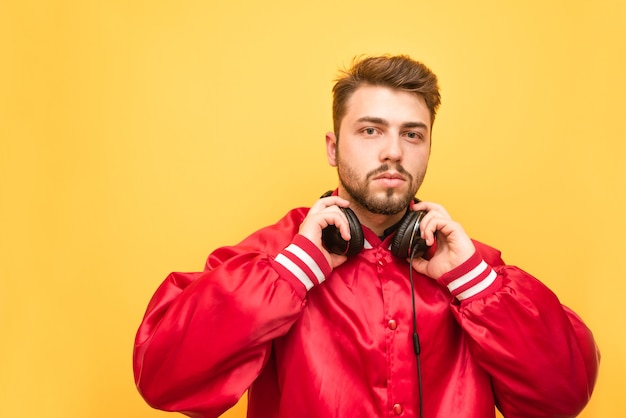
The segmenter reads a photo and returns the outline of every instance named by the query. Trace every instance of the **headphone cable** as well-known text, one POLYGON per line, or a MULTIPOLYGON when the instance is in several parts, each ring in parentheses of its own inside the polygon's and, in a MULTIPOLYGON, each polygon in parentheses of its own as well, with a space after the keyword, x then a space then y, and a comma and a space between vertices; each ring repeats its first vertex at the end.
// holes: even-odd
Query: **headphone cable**
POLYGON ((412 266, 415 252, 415 248, 411 253, 409 265, 409 277, 411 289, 412 313, 413 330, 412 339, 414 352, 416 356, 417 366, 418 389, 419 405, 419 417, 423 418, 423 398, 422 381, 421 360, 420 356, 421 350, 417 328, 417 317, 415 297, 415 289, 413 275, 413 268, 412 266))

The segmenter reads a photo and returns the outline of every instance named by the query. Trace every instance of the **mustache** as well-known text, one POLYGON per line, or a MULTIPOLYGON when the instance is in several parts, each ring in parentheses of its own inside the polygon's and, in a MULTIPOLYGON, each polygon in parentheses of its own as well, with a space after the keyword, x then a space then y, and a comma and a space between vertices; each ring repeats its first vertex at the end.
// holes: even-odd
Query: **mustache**
MULTIPOLYGON (((370 178, 389 171, 391 164, 385 163, 378 168, 371 171, 366 175, 366 179, 370 179, 370 178)), ((408 171, 403 168, 401 164, 397 163, 394 168, 400 174, 408 178, 412 183, 413 177, 408 171)))

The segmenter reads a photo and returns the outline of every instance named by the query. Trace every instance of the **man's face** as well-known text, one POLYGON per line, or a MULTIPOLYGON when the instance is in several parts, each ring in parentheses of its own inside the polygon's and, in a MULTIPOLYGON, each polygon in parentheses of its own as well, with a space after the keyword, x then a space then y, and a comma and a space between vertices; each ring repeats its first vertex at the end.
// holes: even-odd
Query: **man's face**
POLYGON ((358 88, 348 100, 344 118, 341 123, 339 136, 329 132, 326 137, 328 159, 330 164, 338 168, 340 194, 373 213, 391 215, 405 210, 421 185, 426 172, 430 150, 431 130, 430 113, 423 99, 415 94, 378 86, 365 85, 358 88))

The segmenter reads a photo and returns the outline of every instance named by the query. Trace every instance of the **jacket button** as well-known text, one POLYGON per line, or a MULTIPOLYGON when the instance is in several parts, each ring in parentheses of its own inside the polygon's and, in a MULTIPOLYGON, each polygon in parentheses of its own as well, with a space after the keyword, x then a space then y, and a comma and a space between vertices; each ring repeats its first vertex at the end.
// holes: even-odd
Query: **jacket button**
POLYGON ((403 411, 403 409, 402 405, 398 404, 394 404, 392 409, 394 414, 396 415, 400 415, 403 411))
POLYGON ((394 319, 390 319, 392 320, 389 320, 387 325, 389 329, 394 330, 397 328, 397 323, 394 319))

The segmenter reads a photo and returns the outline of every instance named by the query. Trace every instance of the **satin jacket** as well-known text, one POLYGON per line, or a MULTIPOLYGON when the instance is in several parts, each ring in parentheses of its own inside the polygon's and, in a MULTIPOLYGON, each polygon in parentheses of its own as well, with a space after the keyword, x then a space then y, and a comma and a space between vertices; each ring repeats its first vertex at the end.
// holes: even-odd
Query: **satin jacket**
POLYGON ((578 316, 562 305, 548 288, 526 272, 504 264, 497 250, 475 241, 476 254, 464 264, 434 280, 414 272, 416 323, 420 346, 421 385, 418 378, 418 360, 412 343, 413 317, 408 261, 394 257, 389 250, 393 234, 382 241, 370 230, 364 227, 365 249, 332 271, 319 249, 296 232, 309 209, 294 209, 276 224, 257 231, 238 245, 216 249, 208 258, 204 272, 170 274, 153 296, 136 336, 133 361, 136 384, 142 396, 153 407, 197 417, 216 417, 234 405, 248 390, 248 418, 418 417, 420 407, 425 418, 494 418, 496 406, 506 418, 574 417, 586 406, 595 383, 600 356, 591 333, 578 316))

